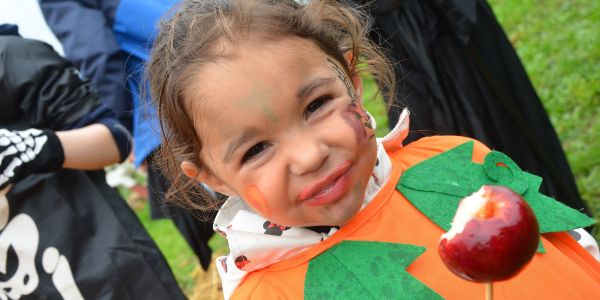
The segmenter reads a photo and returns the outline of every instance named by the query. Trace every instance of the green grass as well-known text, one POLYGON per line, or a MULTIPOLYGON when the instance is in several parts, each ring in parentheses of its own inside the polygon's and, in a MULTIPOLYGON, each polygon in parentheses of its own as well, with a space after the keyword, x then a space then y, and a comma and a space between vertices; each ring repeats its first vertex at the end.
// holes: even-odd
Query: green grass
MULTIPOLYGON (((577 182, 578 187, 583 198, 589 205, 596 219, 600 221, 600 117, 600 34, 597 29, 600 24, 600 2, 583 0, 553 1, 491 0, 490 4, 521 59, 543 103, 558 134, 577 182)), ((595 230, 595 238, 600 241, 600 230, 595 230)))
MULTIPOLYGON (((600 117, 600 80, 600 35, 596 28, 600 23, 600 1, 577 0, 563 1, 551 1, 491 0, 490 4, 517 51, 549 115, 562 143, 576 178, 581 194, 592 210, 596 219, 600 219, 600 117)), ((192 273, 198 264, 193 254, 170 220, 149 221, 147 207, 137 213, 169 262, 179 283, 188 295, 195 282, 192 273)), ((376 86, 372 79, 365 78, 364 89, 367 109, 374 115, 378 123, 377 136, 383 136, 387 131, 387 120, 381 96, 371 101, 376 86)), ((226 244, 222 238, 216 237, 209 243, 213 249, 226 249, 226 244)), ((600 241, 600 230, 596 230, 595 237, 600 241)))
POLYGON ((371 114, 375 119, 377 124, 376 133, 376 137, 381 137, 389 132, 388 124, 388 120, 386 112, 386 108, 381 94, 377 93, 377 86, 375 81, 372 77, 366 76, 362 76, 364 93, 363 97, 365 106, 365 107, 371 114))
POLYGON ((136 212, 143 224, 162 252, 170 266, 179 285, 187 295, 190 295, 195 284, 193 273, 199 266, 198 261, 193 252, 189 247, 173 223, 170 219, 150 220, 149 207, 150 206, 146 205, 136 212))

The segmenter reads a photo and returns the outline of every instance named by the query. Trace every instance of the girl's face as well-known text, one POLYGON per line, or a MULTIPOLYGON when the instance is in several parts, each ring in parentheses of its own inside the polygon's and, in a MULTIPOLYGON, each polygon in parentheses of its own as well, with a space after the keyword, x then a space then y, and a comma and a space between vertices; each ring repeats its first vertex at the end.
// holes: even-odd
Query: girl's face
POLYGON ((207 184, 217 191, 229 195, 239 195, 262 216, 277 224, 291 226, 342 225, 358 212, 376 159, 376 143, 374 134, 361 103, 362 85, 359 76, 348 77, 339 63, 327 55, 311 41, 297 37, 287 37, 269 41, 252 40, 232 47, 224 47, 224 58, 204 66, 195 75, 185 95, 192 113, 197 133, 203 142, 202 159, 209 170, 198 170, 189 162, 182 163, 183 172, 207 184))

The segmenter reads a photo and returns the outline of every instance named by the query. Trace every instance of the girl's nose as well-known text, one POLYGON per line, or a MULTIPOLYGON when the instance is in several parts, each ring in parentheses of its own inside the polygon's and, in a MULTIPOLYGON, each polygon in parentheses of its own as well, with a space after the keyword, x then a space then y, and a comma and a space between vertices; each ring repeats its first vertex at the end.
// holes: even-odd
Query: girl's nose
POLYGON ((329 154, 329 146, 325 143, 321 141, 316 137, 309 133, 301 137, 296 137, 290 141, 287 152, 289 165, 288 166, 290 173, 297 175, 301 175, 319 170, 319 169, 324 163, 329 154))

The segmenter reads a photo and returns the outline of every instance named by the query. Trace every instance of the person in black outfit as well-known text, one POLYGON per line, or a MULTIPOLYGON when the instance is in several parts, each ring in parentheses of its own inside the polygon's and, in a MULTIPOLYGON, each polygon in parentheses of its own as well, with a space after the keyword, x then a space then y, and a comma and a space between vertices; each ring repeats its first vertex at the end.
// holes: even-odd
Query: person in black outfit
POLYGON ((0 240, 0 256, 4 257, 0 294, 1 299, 181 299, 185 298, 164 258, 134 213, 116 191, 106 184, 102 167, 124 160, 130 152, 130 135, 108 108, 101 103, 87 81, 81 79, 78 71, 47 44, 15 36, 19 32, 15 26, 0 26, 0 146, 0 240))
POLYGON ((560 142, 540 101, 517 55, 489 6, 484 0, 377 0, 373 1, 357 1, 368 8, 373 20, 372 39, 386 49, 390 60, 401 62, 395 65, 397 78, 400 82, 392 108, 389 112, 389 124, 396 124, 401 108, 406 107, 411 111, 411 132, 405 142, 409 143, 424 136, 438 134, 452 134, 468 136, 477 139, 493 149, 506 153, 523 169, 544 178, 540 191, 573 208, 590 213, 585 203, 581 198, 560 142))

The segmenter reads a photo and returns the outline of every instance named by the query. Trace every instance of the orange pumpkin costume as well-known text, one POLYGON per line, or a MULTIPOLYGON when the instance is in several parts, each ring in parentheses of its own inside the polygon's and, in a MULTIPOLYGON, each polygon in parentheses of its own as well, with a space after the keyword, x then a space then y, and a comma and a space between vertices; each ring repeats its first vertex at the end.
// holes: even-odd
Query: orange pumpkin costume
MULTIPOLYGON (((432 222, 409 202, 402 194, 395 189, 395 185, 403 172, 415 164, 471 140, 463 137, 439 136, 421 139, 404 147, 388 147, 387 151, 393 166, 391 177, 370 204, 361 211, 347 224, 331 237, 294 257, 284 260, 248 274, 234 292, 231 299, 304 299, 305 278, 310 260, 342 241, 374 241, 409 244, 426 247, 426 251, 415 260, 406 270, 413 276, 446 299, 471 299, 482 298, 484 294, 484 285, 465 281, 452 274, 444 265, 437 252, 437 246, 441 235, 444 231, 432 222)), ((600 295, 600 264, 566 233, 562 232, 541 235, 546 254, 537 254, 521 273, 509 280, 495 283, 494 288, 494 299, 597 299, 600 295)), ((482 163, 484 156, 491 150, 476 141, 473 153, 473 162, 482 163)))

